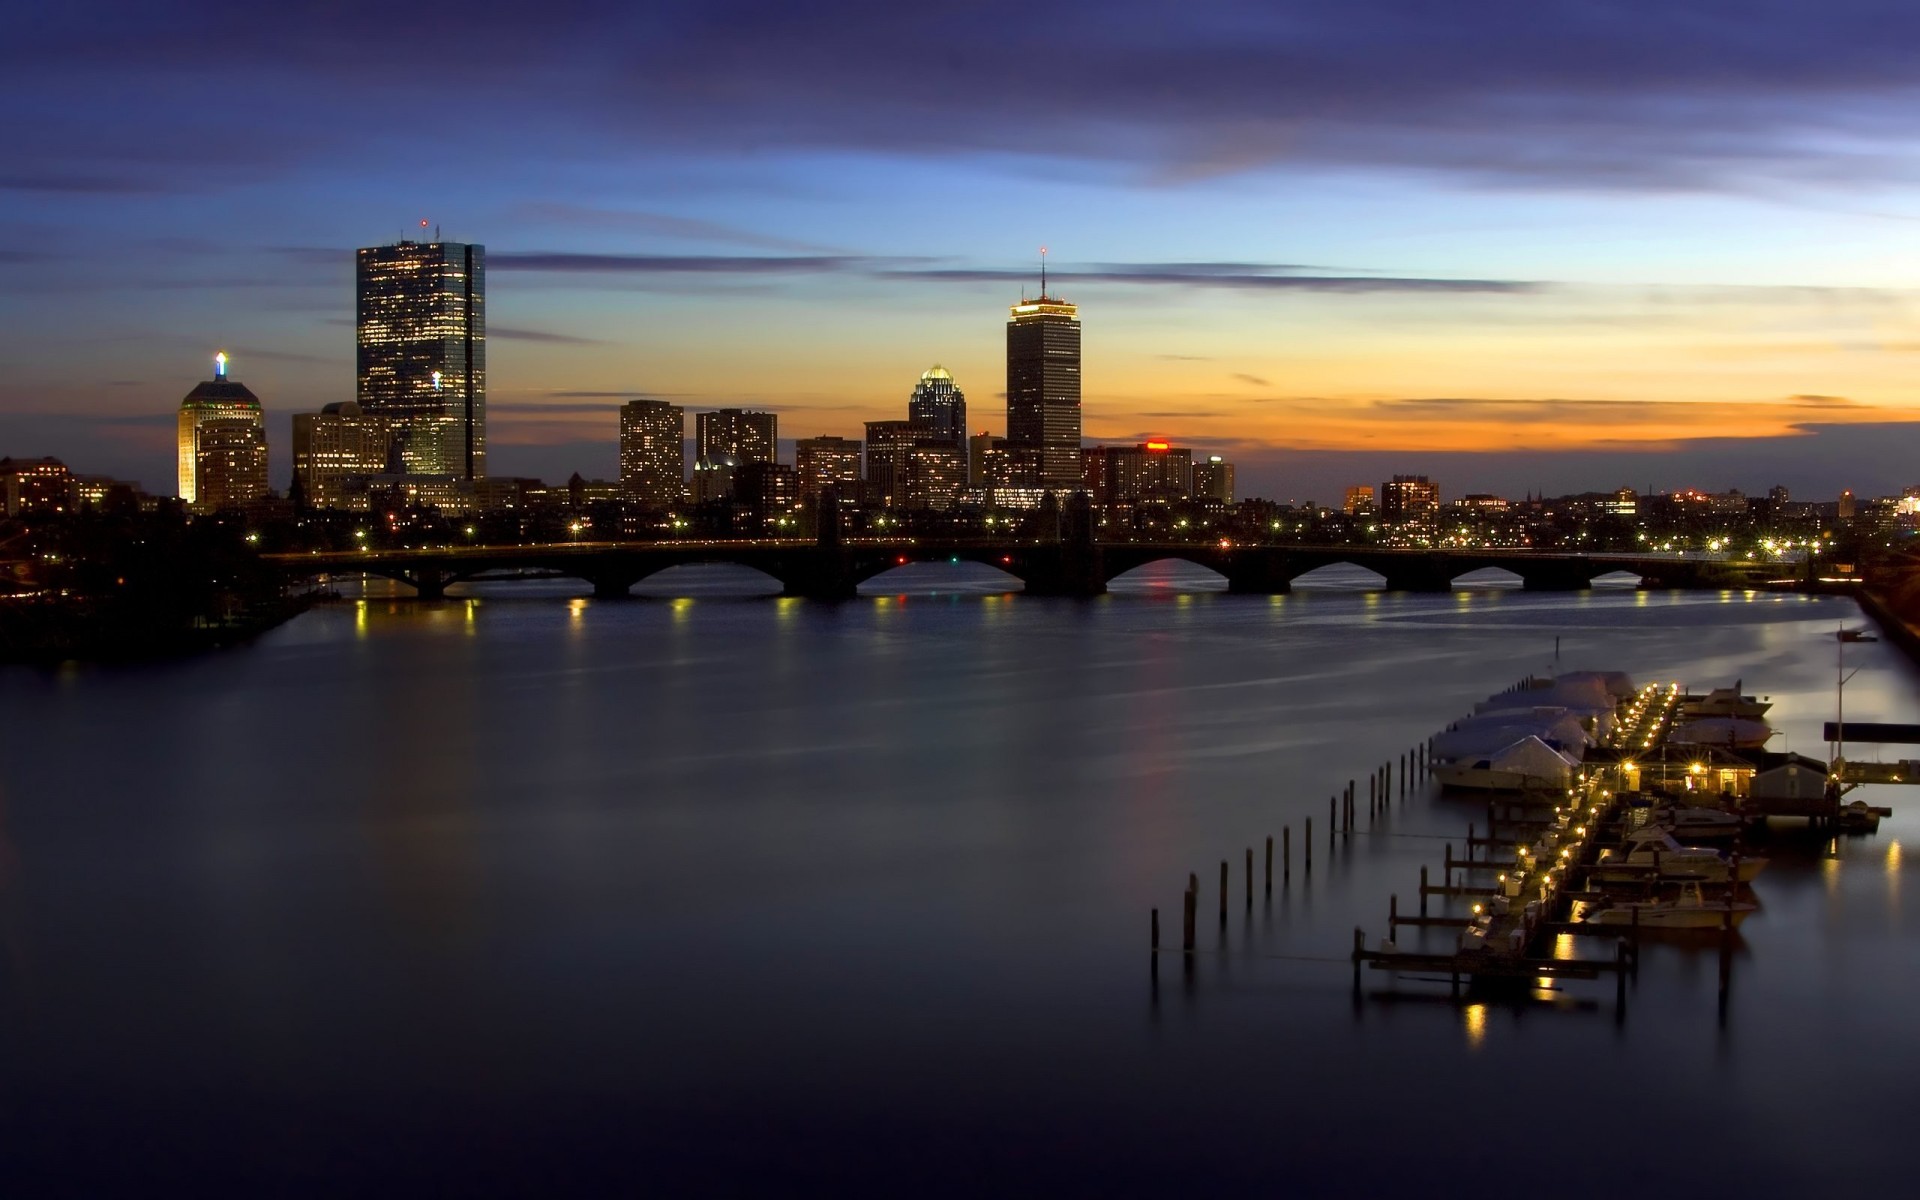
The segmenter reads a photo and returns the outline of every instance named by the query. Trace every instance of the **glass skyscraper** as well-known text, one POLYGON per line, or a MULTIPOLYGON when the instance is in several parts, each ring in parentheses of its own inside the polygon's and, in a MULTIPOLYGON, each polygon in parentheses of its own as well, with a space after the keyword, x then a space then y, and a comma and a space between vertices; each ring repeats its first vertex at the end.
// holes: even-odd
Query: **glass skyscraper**
POLYGON ((479 480, 486 475, 484 246, 455 243, 402 241, 393 245, 358 249, 356 256, 357 399, 365 414, 388 419, 407 473, 479 480))
POLYGON ((1081 332, 1076 306, 1045 294, 1044 274, 1040 298, 1011 306, 1007 334, 1007 450, 1037 466, 1040 485, 1057 491, 1073 491, 1081 485, 1081 332))

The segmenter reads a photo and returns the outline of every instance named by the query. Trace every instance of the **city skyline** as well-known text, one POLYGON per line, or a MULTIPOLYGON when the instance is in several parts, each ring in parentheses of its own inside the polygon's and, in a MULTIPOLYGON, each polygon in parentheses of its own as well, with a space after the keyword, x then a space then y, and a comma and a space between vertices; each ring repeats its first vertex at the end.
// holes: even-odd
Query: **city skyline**
POLYGON ((0 335, 0 443, 163 485, 169 440, 156 414, 217 346, 234 353, 267 405, 275 487, 286 486, 289 414, 352 399, 352 355, 340 338, 352 247, 417 235, 421 219, 491 248, 490 474, 612 476, 619 405, 634 398, 778 411, 791 434, 857 436, 930 361, 974 382, 976 411, 997 410, 1002 347, 989 313, 1016 298, 1042 241, 1055 248, 1057 286, 1088 312, 1084 434, 1097 443, 1165 436, 1238 463, 1243 493, 1326 500, 1350 482, 1423 471, 1471 490, 1786 485, 1801 493, 1904 487, 1918 201, 1889 115, 1911 87, 1887 51, 1905 18, 1849 3, 1752 24, 1707 2, 1626 18, 1571 5, 1535 5, 1506 38, 1481 38, 1493 16, 1445 22, 1405 5, 1375 2, 1277 25, 1234 5, 1203 6, 1173 35, 1127 5, 1086 23, 1069 4, 1038 21, 1036 38, 1071 30, 1077 54, 1048 61, 1057 86, 1024 96, 1034 63, 986 22, 926 12, 867 22, 828 6, 858 37, 803 39, 790 59, 728 44, 722 14, 671 8, 643 18, 584 4, 530 30, 507 18, 461 11, 446 38, 497 76, 439 139, 398 136, 392 113, 434 110, 436 85, 395 70, 368 17, 207 11, 204 22, 128 9, 106 39, 45 14, 8 47, 9 88, 57 114, 23 133, 26 165, 0 179, 0 277, 13 300, 0 335), (239 111, 200 84, 203 27, 220 27, 223 79, 257 85, 260 103, 239 111), (943 83, 911 126, 878 99, 907 86, 906 61, 943 83), (1186 102, 1146 101, 1109 80, 1160 77, 1186 102), (636 79, 591 52, 602 43, 637 47, 636 79), (1717 70, 1702 93, 1696 60, 1708 53, 1717 70), (835 70, 856 48, 866 71, 835 70))

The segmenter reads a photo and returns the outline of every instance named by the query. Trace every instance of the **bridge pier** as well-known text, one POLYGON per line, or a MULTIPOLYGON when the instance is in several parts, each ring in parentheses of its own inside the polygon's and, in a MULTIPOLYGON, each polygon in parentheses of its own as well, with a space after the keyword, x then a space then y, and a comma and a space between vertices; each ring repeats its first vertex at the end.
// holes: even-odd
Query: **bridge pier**
POLYGON ((779 575, 782 586, 782 595, 832 603, 843 602, 856 598, 858 584, 848 555, 837 547, 821 546, 810 551, 796 553, 779 575))
POLYGON ((1291 590, 1290 562, 1283 553, 1269 550, 1249 550, 1235 549, 1225 566, 1229 592, 1235 594, 1288 594, 1291 590))
POLYGON ((1443 593, 1452 591, 1452 573, 1441 567, 1427 564, 1415 565, 1410 564, 1402 566, 1397 565, 1388 569, 1385 574, 1385 589, 1389 591, 1432 593, 1443 593))
POLYGON ((410 574, 396 576, 400 581, 407 584, 415 589, 417 599, 426 600, 441 600, 445 598, 447 588, 454 581, 449 573, 429 568, 423 568, 410 574))
POLYGON ((1533 570, 1522 574, 1523 589, 1529 591, 1572 591, 1591 590, 1591 578, 1582 573, 1533 570))
POLYGON ((1040 596, 1091 597, 1105 594, 1107 588, 1103 557, 1097 545, 1068 542, 1030 548, 1025 552, 1022 573, 1025 594, 1040 596))
POLYGON ((587 577, 593 588, 593 598, 601 600, 614 600, 631 598, 630 589, 637 580, 626 576, 599 575, 587 577))

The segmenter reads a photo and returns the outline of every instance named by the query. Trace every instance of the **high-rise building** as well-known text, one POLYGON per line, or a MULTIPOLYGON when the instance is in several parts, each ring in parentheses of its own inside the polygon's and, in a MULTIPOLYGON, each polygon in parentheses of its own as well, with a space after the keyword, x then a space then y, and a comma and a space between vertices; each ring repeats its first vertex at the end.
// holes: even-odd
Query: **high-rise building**
POLYGON ((1154 440, 1132 446, 1100 446, 1086 449, 1083 462, 1083 480, 1092 500, 1097 504, 1131 504, 1143 502, 1184 500, 1191 494, 1192 454, 1190 449, 1173 447, 1166 441, 1154 440))
POLYGON ((199 427, 199 444, 196 459, 196 499, 193 507, 205 513, 247 504, 261 498, 268 491, 268 455, 263 425, 259 420, 235 417, 204 421, 199 427))
POLYGON ((775 413, 729 409, 696 413, 696 459, 720 460, 731 458, 736 466, 754 461, 777 462, 777 417, 775 413))
POLYGON ((1058 490, 1078 489, 1082 476, 1081 441, 1081 330, 1076 306, 1047 294, 1043 264, 1040 297, 1011 306, 1007 332, 1007 448, 1028 451, 1037 457, 1041 486, 1058 490))
POLYGON ((1235 488, 1235 471, 1233 463, 1225 462, 1220 455, 1210 455, 1203 461, 1193 463, 1192 471, 1192 491, 1195 499, 1216 501, 1229 505, 1233 504, 1235 488))
POLYGON ((462 243, 404 241, 356 251, 357 401, 365 413, 390 420, 406 473, 472 480, 484 477, 486 464, 484 247, 462 243))
POLYGON ((943 439, 923 437, 906 450, 902 507, 912 510, 928 509, 946 512, 954 507, 959 493, 966 485, 966 460, 963 451, 943 439))
POLYGON ((64 513, 73 509, 77 500, 75 479, 61 460, 50 457, 24 459, 0 458, 0 513, 9 516, 39 513, 64 513))
POLYGON ((909 419, 922 427, 924 438, 946 442, 957 449, 964 448, 966 436, 966 404, 963 392, 955 386, 951 374, 938 364, 924 373, 909 400, 908 411, 909 419))
POLYGON ((821 436, 796 441, 796 474, 798 498, 802 503, 811 503, 827 488, 837 488, 841 499, 848 501, 856 499, 861 473, 862 442, 834 436, 821 436))
POLYGON ((1439 488, 1425 475, 1396 475, 1380 487, 1379 511, 1382 518, 1391 522, 1431 522, 1439 510, 1439 488))
POLYGON ((1375 507, 1375 493, 1372 485, 1358 485, 1347 487, 1342 510, 1350 516, 1372 511, 1375 507))
POLYGON ((911 420, 885 420, 865 422, 866 477, 874 502, 888 508, 904 507, 906 500, 906 475, 908 451, 913 447, 920 435, 919 427, 911 420))
POLYGON ((388 419, 366 414, 356 402, 340 402, 324 406, 320 412, 294 414, 292 428, 293 473, 308 506, 325 509, 348 507, 348 480, 387 473, 393 436, 388 419))
POLYGON ((259 399, 245 386, 227 378, 228 357, 221 352, 215 356, 216 378, 198 384, 180 403, 177 425, 178 488, 180 497, 193 510, 207 512, 257 499, 267 491, 267 456, 263 411, 259 399))
POLYGON ((684 409, 656 400, 634 400, 623 405, 620 411, 620 466, 622 495, 627 501, 647 509, 670 509, 681 504, 685 492, 684 409))
POLYGON ((795 468, 779 463, 756 460, 741 464, 735 473, 733 484, 734 500, 750 509, 763 526, 789 514, 797 498, 797 485, 795 468))

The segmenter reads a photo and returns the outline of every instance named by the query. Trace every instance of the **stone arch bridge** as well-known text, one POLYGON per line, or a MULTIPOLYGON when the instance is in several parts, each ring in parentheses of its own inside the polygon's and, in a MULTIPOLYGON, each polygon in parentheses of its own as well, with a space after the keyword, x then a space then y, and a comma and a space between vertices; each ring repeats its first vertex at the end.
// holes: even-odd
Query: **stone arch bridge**
POLYGON ((1583 555, 1514 550, 1405 550, 1368 547, 1208 543, 1015 542, 1010 540, 914 538, 910 539, 609 542, 265 555, 292 578, 347 572, 374 574, 407 584, 423 598, 439 598, 454 583, 537 574, 584 579, 601 599, 625 596, 634 585, 661 570, 693 564, 734 564, 759 570, 781 583, 784 594, 831 601, 852 598, 861 583, 896 567, 916 562, 978 562, 1019 577, 1029 595, 1088 596, 1102 594, 1113 577, 1148 563, 1179 559, 1224 575, 1230 592, 1257 594, 1287 593, 1296 577, 1331 564, 1353 564, 1383 576, 1386 590, 1428 592, 1449 591, 1455 578, 1489 567, 1517 574, 1528 590, 1579 590, 1612 571, 1639 575, 1643 587, 1741 587, 1757 583, 1767 570, 1743 563, 1640 555, 1583 555))

